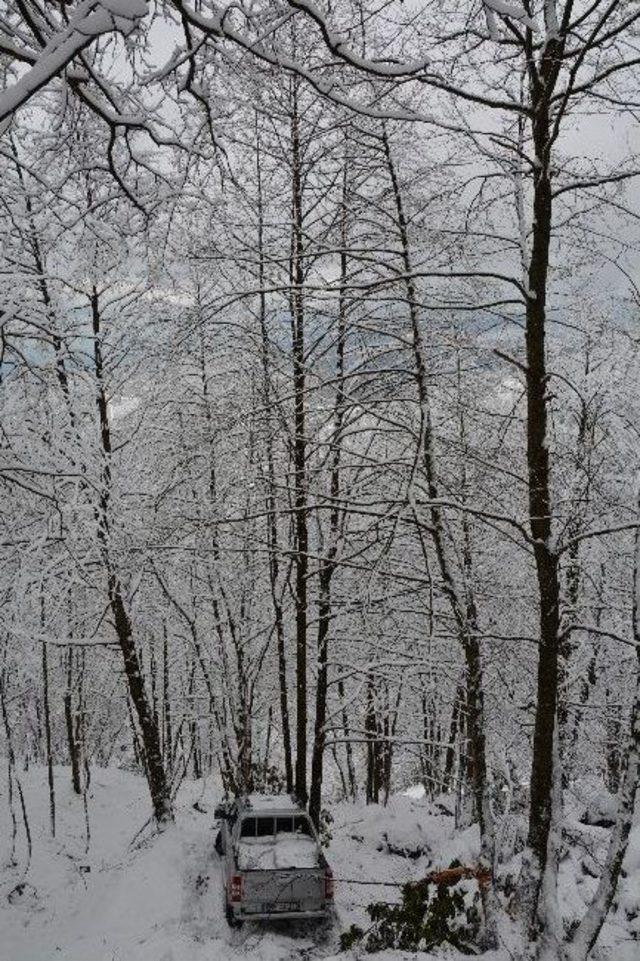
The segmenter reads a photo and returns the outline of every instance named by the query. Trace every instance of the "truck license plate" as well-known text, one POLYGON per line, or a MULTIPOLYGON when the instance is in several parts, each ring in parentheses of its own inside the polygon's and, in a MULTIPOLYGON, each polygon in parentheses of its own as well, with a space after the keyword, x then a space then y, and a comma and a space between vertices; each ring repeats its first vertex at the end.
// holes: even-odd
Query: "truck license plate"
POLYGON ((279 901, 275 902, 269 902, 263 903, 263 910, 265 913, 292 912, 300 910, 300 902, 288 901, 279 901))

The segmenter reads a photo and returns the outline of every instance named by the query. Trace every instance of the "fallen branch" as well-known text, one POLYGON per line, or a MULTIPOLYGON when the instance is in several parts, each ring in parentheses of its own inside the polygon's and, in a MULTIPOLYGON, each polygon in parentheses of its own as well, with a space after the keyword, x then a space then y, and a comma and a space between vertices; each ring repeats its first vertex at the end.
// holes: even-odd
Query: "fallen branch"
POLYGON ((353 879, 334 877, 334 883, 356 884, 363 886, 384 886, 402 888, 408 884, 413 887, 421 885, 432 884, 449 887, 454 885, 463 880, 476 880, 482 888, 491 882, 492 877, 490 872, 484 869, 461 866, 434 871, 422 878, 415 881, 406 882, 384 881, 367 881, 360 879, 353 879))

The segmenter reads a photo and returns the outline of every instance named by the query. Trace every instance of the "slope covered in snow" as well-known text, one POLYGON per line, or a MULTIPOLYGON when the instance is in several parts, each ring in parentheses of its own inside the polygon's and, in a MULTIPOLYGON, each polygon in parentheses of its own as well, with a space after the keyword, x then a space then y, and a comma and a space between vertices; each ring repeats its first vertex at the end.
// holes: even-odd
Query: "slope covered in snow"
MULTIPOLYGON (((282 961, 289 958, 330 958, 339 954, 339 934, 353 923, 366 923, 366 904, 378 899, 395 900, 399 889, 391 886, 420 876, 434 860, 432 849, 451 839, 450 819, 426 816, 423 803, 406 798, 393 799, 388 809, 346 804, 336 806, 332 840, 327 853, 336 875, 336 919, 330 929, 310 923, 247 924, 239 931, 229 929, 224 918, 220 861, 214 850, 215 826, 213 811, 219 792, 215 784, 187 782, 179 792, 175 825, 154 836, 144 825, 149 807, 144 779, 117 769, 94 769, 89 802, 90 845, 86 852, 83 803, 73 795, 66 769, 56 771, 57 827, 55 840, 50 837, 45 772, 40 768, 21 773, 33 843, 33 856, 26 880, 21 877, 26 853, 19 833, 18 867, 9 867, 11 829, 6 793, 0 796, 0 828, 1 848, 0 901, 1 961, 225 961, 237 961, 251 955, 263 961, 282 961), (418 857, 395 853, 407 845, 409 837, 422 850, 418 857)), ((400 959, 409 956, 397 951, 384 957, 400 959)))
MULTIPOLYGON (((471 863, 477 856, 478 841, 475 828, 455 832, 452 818, 416 796, 395 796, 386 807, 343 803, 333 809, 332 839, 326 853, 336 876, 336 917, 330 927, 309 923, 246 924, 241 930, 230 930, 224 918, 220 861, 214 850, 215 829, 213 810, 220 791, 215 783, 185 782, 178 797, 176 823, 160 834, 153 834, 145 823, 149 806, 143 778, 117 769, 94 769, 88 807, 90 842, 87 847, 83 801, 73 795, 66 769, 56 770, 56 838, 50 838, 45 771, 37 768, 20 774, 32 836, 32 860, 25 877, 24 830, 19 830, 16 865, 10 866, 11 826, 4 783, 0 789, 0 961, 220 961, 237 961, 252 956, 260 961, 347 957, 339 952, 339 934, 354 923, 367 926, 366 906, 374 900, 397 901, 401 884, 457 859, 471 863)), ((640 832, 636 828, 628 856, 628 874, 621 892, 619 909, 605 929, 600 957, 632 961, 637 949, 632 922, 625 920, 635 909, 634 888, 640 875, 640 832)), ((565 908, 579 913, 594 883, 573 855, 562 866, 565 908)), ((585 840, 596 859, 607 829, 583 825, 585 840)), ((416 955, 389 951, 375 956, 386 961, 408 961, 416 955)), ((486 961, 506 961, 508 951, 485 955, 486 961)), ((463 956, 448 952, 448 960, 463 956)))

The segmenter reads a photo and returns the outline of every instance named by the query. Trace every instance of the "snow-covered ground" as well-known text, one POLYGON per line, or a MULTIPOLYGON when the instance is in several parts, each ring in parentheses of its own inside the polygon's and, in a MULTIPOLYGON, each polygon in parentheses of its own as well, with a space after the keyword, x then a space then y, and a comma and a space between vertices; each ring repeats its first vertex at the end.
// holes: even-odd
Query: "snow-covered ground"
MULTIPOLYGON (((135 842, 149 808, 145 782, 139 777, 118 769, 93 770, 89 811, 91 842, 86 853, 82 802, 73 795, 67 770, 56 770, 57 828, 55 840, 49 834, 46 777, 42 768, 21 773, 33 839, 33 857, 22 895, 7 896, 21 879, 21 870, 9 867, 10 831, 5 782, 0 789, 0 961, 235 961, 251 955, 261 961, 283 961, 290 958, 330 958, 339 953, 339 934, 353 923, 366 923, 366 905, 375 899, 395 900, 398 890, 374 881, 401 882, 422 876, 433 862, 432 854, 416 854, 419 849, 435 849, 451 838, 450 819, 429 816, 422 800, 405 797, 393 798, 388 809, 345 804, 334 808, 333 838, 327 853, 336 877, 336 920, 330 933, 311 923, 247 924, 239 931, 229 929, 224 918, 220 864, 213 845, 215 837, 213 811, 219 792, 214 783, 186 782, 178 795, 176 824, 152 838, 146 828, 135 842), (209 814, 194 810, 195 801, 209 814)), ((414 957, 400 952, 385 953, 387 960, 414 957)), ((24 865, 24 846, 17 859, 24 865)))
MULTIPOLYGON (((251 956, 258 961, 334 958, 339 954, 339 934, 353 923, 367 926, 366 905, 375 900, 395 900, 399 889, 378 882, 403 882, 424 876, 431 868, 448 865, 453 858, 469 863, 477 857, 478 838, 475 829, 455 833, 452 818, 429 808, 423 798, 409 795, 393 797, 388 807, 341 804, 333 809, 332 841, 326 853, 336 876, 336 920, 330 931, 311 923, 245 924, 241 930, 230 930, 224 920, 220 863, 214 849, 214 805, 220 794, 215 783, 186 782, 178 795, 176 823, 158 836, 143 827, 149 806, 144 780, 118 769, 93 770, 89 809, 90 843, 87 852, 82 802, 72 794, 67 770, 56 770, 57 828, 55 840, 49 834, 46 779, 42 768, 20 773, 33 837, 33 856, 27 877, 23 880, 24 844, 19 848, 19 867, 9 866, 11 829, 4 778, 0 786, 0 961, 238 961, 251 956)), ((607 926, 604 957, 624 961, 635 959, 638 943, 616 923, 607 926)), ((572 861, 566 862, 564 888, 578 911, 588 875, 572 876, 572 861)), ((636 828, 628 861, 640 879, 640 833, 636 828)), ((620 899, 625 909, 632 906, 634 881, 629 878, 620 899)), ((417 956, 400 952, 384 952, 384 961, 409 961, 417 956)), ((485 955, 486 961, 506 961, 508 953, 485 955)))

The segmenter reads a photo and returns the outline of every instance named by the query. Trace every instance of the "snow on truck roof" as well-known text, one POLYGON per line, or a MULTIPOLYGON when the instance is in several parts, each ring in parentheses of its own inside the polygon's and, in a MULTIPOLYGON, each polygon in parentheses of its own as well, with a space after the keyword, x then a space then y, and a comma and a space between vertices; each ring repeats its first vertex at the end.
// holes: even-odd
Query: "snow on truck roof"
POLYGON ((273 812, 300 813, 304 811, 303 807, 295 797, 291 795, 266 795, 257 793, 253 793, 242 798, 239 805, 240 810, 253 813, 260 812, 273 812))

